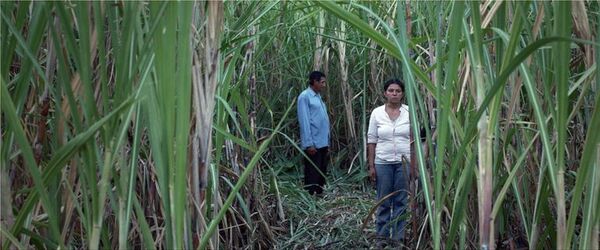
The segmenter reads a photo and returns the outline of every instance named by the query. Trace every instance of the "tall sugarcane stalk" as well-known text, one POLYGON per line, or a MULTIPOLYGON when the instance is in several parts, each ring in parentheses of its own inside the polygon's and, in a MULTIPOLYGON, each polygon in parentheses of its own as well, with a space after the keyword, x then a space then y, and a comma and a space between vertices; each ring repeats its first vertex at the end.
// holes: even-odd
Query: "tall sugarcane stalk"
MULTIPOLYGON (((494 249, 494 240, 490 217, 492 204, 492 188, 493 184, 492 167, 492 157, 491 132, 488 128, 489 122, 489 118, 485 110, 477 122, 478 138, 478 171, 477 175, 478 185, 478 205, 480 249, 494 249)), ((476 2, 471 2, 471 9, 472 13, 470 26, 470 30, 464 30, 466 34, 473 33, 472 40, 467 35, 467 41, 469 48, 469 56, 472 68, 472 75, 471 79, 476 90, 476 108, 481 109, 483 101, 487 94, 488 85, 488 77, 485 72, 482 55, 483 51, 481 37, 482 39, 480 13, 477 11, 479 6, 476 2)), ((468 27, 465 22, 465 29, 468 27)))
MULTIPOLYGON (((213 112, 215 105, 215 96, 219 80, 221 76, 221 56, 219 50, 219 46, 221 39, 221 31, 223 27, 223 15, 224 7, 222 1, 205 2, 206 6, 198 6, 202 9, 206 7, 206 11, 200 22, 200 37, 202 38, 194 62, 193 79, 196 127, 195 132, 195 148, 199 148, 198 165, 193 170, 195 179, 193 181, 195 193, 194 197, 199 204, 202 204, 200 211, 197 215, 199 220, 208 221, 204 218, 206 209, 215 203, 218 191, 215 184, 208 190, 214 193, 207 196, 206 191, 209 184, 208 178, 209 172, 218 171, 212 167, 211 160, 213 112), (206 22, 206 26, 202 26, 204 22, 206 22)), ((218 239, 214 237, 210 241, 211 247, 218 248, 218 239)), ((216 206, 212 211, 211 217, 216 215, 216 206)), ((206 229, 202 229, 199 234, 204 231, 206 229)))
POLYGON ((355 120, 352 102, 353 98, 353 93, 348 81, 349 81, 348 76, 349 75, 348 68, 348 59, 346 55, 346 43, 343 41, 346 40, 346 23, 341 21, 339 31, 336 31, 337 37, 340 39, 337 44, 338 48, 340 70, 341 80, 340 84, 342 89, 341 93, 344 104, 344 109, 346 117, 346 129, 349 142, 350 141, 356 141, 356 137, 355 120))
MULTIPOLYGON (((557 97, 556 126, 557 141, 556 156, 556 166, 550 166, 551 170, 555 167, 555 171, 550 171, 555 177, 554 191, 557 202, 557 248, 564 249, 570 249, 571 247, 566 240, 566 208, 564 175, 565 173, 565 153, 567 129, 567 122, 569 104, 568 97, 569 74, 568 63, 570 55, 569 43, 555 43, 553 53, 554 57, 555 79, 557 87, 556 92, 557 97)), ((571 32, 571 21, 570 14, 571 4, 568 2, 553 2, 556 18, 554 25, 554 32, 556 36, 569 37, 571 32)))

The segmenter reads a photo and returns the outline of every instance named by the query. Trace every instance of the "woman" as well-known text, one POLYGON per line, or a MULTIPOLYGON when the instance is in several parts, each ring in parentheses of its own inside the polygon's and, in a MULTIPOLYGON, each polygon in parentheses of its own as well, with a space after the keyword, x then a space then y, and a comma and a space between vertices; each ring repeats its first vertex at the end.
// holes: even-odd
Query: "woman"
POLYGON ((389 238, 400 241, 403 237, 405 221, 399 217, 406 211, 408 186, 408 166, 403 163, 408 163, 410 156, 410 123, 407 105, 401 103, 404 96, 404 83, 397 79, 387 81, 384 85, 385 104, 374 109, 371 114, 369 124, 367 138, 367 154, 369 174, 372 180, 376 181, 377 199, 380 200, 390 194, 395 193, 383 202, 378 209, 376 222, 377 234, 382 237, 389 238))

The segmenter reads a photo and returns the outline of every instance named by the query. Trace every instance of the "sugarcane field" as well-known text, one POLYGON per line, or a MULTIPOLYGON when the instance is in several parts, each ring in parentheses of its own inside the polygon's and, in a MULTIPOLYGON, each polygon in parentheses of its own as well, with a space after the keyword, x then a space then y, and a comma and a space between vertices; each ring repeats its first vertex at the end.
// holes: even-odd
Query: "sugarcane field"
POLYGON ((597 60, 600 56, 600 2, 591 0, 555 1, 471 1, 349 0, 327 1, 292 0, 122 1, 24 1, 0 0, 0 198, 0 249, 482 249, 600 249, 600 80, 597 60))

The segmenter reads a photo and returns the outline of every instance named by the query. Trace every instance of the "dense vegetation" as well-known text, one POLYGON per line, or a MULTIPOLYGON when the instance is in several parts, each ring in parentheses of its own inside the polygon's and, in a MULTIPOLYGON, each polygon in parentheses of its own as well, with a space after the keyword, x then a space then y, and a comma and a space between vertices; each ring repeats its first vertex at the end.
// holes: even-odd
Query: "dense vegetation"
POLYGON ((596 59, 600 56, 600 7, 597 1, 554 2, 354 1, 330 2, 281 1, 138 2, 134 1, 87 2, 2 1, 1 6, 1 122, 0 177, 1 212, 0 243, 3 248, 161 248, 369 248, 373 239, 372 210, 376 204, 365 170, 365 134, 369 111, 382 103, 381 84, 392 76, 406 81, 413 133, 425 132, 424 142, 417 140, 414 152, 409 237, 406 243, 411 248, 485 248, 599 249, 600 213, 600 83, 596 59), (324 96, 332 119, 332 156, 326 194, 319 200, 301 190, 302 155, 299 149, 294 98, 307 86, 307 74, 314 69, 325 71, 329 85, 324 96))

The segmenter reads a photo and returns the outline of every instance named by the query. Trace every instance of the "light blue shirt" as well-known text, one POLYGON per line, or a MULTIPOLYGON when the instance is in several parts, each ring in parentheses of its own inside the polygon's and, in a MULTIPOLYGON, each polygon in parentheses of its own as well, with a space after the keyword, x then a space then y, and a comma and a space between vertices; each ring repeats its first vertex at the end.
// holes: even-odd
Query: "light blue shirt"
POLYGON ((321 148, 329 146, 330 129, 330 125, 325 104, 322 100, 320 94, 317 93, 309 87, 300 94, 298 98, 297 105, 298 118, 300 127, 300 136, 302 149, 306 149, 310 147, 321 148))

